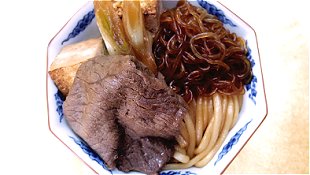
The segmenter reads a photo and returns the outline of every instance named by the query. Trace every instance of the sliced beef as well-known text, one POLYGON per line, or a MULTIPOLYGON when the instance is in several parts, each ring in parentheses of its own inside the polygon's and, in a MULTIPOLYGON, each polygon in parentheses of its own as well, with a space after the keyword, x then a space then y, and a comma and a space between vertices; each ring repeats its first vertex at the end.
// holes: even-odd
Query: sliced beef
POLYGON ((179 125, 186 111, 186 105, 182 98, 177 95, 168 87, 164 81, 154 77, 154 75, 148 72, 144 72, 142 67, 139 62, 135 62, 137 70, 132 69, 125 73, 117 75, 118 79, 122 81, 123 86, 122 89, 122 93, 126 94, 126 98, 121 105, 118 111, 119 113, 118 118, 119 123, 124 126, 127 134, 134 138, 150 136, 172 139, 179 134, 179 125))
POLYGON ((116 70, 119 70, 120 59, 118 61, 111 59, 104 60, 102 56, 96 60, 92 59, 82 64, 78 70, 72 87, 64 103, 64 114, 69 124, 73 130, 75 132, 88 143, 93 150, 97 152, 106 163, 108 167, 112 169, 115 168, 115 161, 117 157, 117 152, 119 137, 119 131, 115 116, 117 112, 117 106, 119 106, 120 100, 118 96, 114 93, 122 85, 111 76, 117 74, 116 70), (98 63, 104 61, 104 64, 98 63))
MULTIPOLYGON (((64 112, 66 119, 73 130, 75 132, 88 143, 92 149, 98 153, 112 170, 115 166, 115 161, 118 156, 118 149, 122 130, 132 139, 142 143, 143 137, 157 137, 172 140, 179 134, 180 123, 187 111, 187 105, 185 101, 171 90, 165 83, 163 79, 158 79, 141 63, 132 56, 100 56, 88 60, 82 64, 78 70, 72 87, 64 103, 64 112)), ((154 145, 161 145, 165 143, 159 143, 154 145)), ((168 159, 168 155, 163 160, 168 159)), ((158 168, 152 170, 156 172, 158 168)))
POLYGON ((131 170, 143 172, 148 174, 152 173, 157 172, 169 161, 172 155, 173 151, 173 144, 164 139, 148 137, 135 140, 126 135, 126 137, 121 150, 120 149, 119 157, 117 160, 117 166, 119 170, 126 172, 133 171, 131 170))

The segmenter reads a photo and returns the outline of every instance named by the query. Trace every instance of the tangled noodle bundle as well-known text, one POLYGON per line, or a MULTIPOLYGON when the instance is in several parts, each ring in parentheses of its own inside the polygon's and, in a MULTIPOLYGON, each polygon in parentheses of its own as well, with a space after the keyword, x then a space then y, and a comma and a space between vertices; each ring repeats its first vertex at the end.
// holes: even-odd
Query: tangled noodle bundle
POLYGON ((243 85, 249 83, 252 77, 252 72, 250 63, 246 56, 246 49, 244 40, 225 29, 221 21, 214 16, 210 14, 205 10, 191 5, 187 2, 180 2, 176 8, 165 11, 160 18, 160 28, 154 39, 153 46, 153 52, 158 69, 164 76, 167 83, 175 92, 179 94, 188 102, 199 96, 210 96, 217 92, 227 95, 239 94, 243 92, 243 85))

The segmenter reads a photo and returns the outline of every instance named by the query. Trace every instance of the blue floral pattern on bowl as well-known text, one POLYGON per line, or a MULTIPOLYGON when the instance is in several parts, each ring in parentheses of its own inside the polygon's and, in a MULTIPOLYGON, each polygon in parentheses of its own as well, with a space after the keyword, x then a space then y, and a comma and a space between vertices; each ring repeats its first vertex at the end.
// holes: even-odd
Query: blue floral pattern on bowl
MULTIPOLYGON (((246 85, 246 91, 247 91, 251 92, 249 93, 249 97, 253 102, 256 106, 256 101, 255 99, 257 95, 256 85, 257 81, 257 77, 253 74, 252 79, 250 83, 246 85)), ((247 52, 246 56, 248 60, 249 60, 251 64, 251 66, 252 70, 255 65, 255 63, 254 59, 253 59, 251 54, 252 50, 249 48, 248 43, 249 42, 246 42, 247 52)))
POLYGON ((226 17, 223 11, 219 9, 214 5, 204 0, 197 0, 198 4, 202 7, 208 11, 208 13, 209 13, 216 16, 222 23, 227 24, 233 27, 234 27, 238 26, 234 24, 231 20, 226 17))
POLYGON ((244 132, 247 128, 248 126, 252 121, 252 119, 244 125, 229 141, 222 149, 220 153, 219 152, 218 157, 214 164, 214 166, 231 150, 234 145, 238 143, 239 139, 244 132))
POLYGON ((88 144, 81 139, 78 139, 70 136, 70 137, 76 144, 80 146, 80 147, 83 151, 85 153, 90 157, 90 159, 95 161, 99 164, 106 170, 110 172, 112 175, 112 171, 108 169, 108 168, 105 164, 104 162, 99 155, 92 150, 88 145, 88 144))
POLYGON ((65 98, 61 92, 60 91, 59 89, 55 95, 54 93, 54 96, 57 108, 56 109, 57 112, 59 116, 59 122, 61 123, 64 117, 63 111, 63 107, 62 106, 65 99, 65 98))
POLYGON ((82 19, 80 19, 72 31, 67 37, 67 38, 62 41, 62 45, 63 44, 73 38, 80 34, 80 33, 86 29, 86 28, 92 21, 95 17, 95 15, 94 10, 92 10, 89 12, 85 15, 84 15, 82 19))
POLYGON ((189 171, 181 172, 183 171, 163 171, 165 172, 161 172, 160 175, 195 175, 197 174, 189 171))

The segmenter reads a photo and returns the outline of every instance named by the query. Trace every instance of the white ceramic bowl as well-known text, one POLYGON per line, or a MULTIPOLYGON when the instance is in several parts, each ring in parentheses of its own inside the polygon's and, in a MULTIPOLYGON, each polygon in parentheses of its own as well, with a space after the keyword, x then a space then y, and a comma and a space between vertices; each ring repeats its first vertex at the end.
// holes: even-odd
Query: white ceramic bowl
MULTIPOLYGON (((250 84, 246 86, 246 92, 244 96, 244 103, 238 121, 229 133, 223 144, 208 165, 202 168, 191 168, 182 170, 164 171, 159 174, 164 175, 178 175, 201 174, 218 174, 222 173, 254 133, 267 115, 267 107, 262 73, 256 35, 253 28, 226 7, 220 3, 213 1, 197 0, 190 3, 205 8, 212 14, 217 16, 225 25, 230 31, 234 32, 245 39, 249 50, 247 57, 251 61, 254 76, 250 84)), ((96 154, 81 140, 72 131, 64 119, 62 108, 63 98, 56 87, 47 72, 47 80, 46 84, 47 88, 48 122, 50 131, 65 145, 83 161, 94 171, 99 174, 124 174, 123 172, 117 171, 111 171, 107 170, 105 165, 101 158, 96 154)), ((100 36, 96 23, 92 2, 88 2, 77 12, 51 40, 48 46, 47 59, 47 68, 50 66, 55 57, 65 45, 100 36)), ((163 1, 164 7, 172 8, 176 5, 176 1, 163 1)))

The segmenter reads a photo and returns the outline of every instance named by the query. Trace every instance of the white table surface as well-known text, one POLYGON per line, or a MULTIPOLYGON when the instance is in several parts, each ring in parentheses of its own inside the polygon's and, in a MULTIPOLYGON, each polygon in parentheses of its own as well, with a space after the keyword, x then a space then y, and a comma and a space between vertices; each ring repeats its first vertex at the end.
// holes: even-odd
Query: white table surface
MULTIPOLYGON (((82 0, 42 1, 2 1, 0 7, 0 54, 1 58, 0 69, 0 97, 1 101, 0 110, 0 174, 9 174, 80 175, 93 174, 93 172, 77 158, 62 144, 48 130, 45 88, 46 64, 46 49, 49 41, 67 21, 86 1, 82 0)), ((254 28, 257 32, 265 83, 269 112, 267 118, 252 138, 224 173, 309 173, 309 89, 309 54, 308 47, 309 35, 305 32, 310 30, 306 25, 309 21, 309 10, 306 1, 298 1, 301 5, 297 5, 290 1, 285 2, 277 1, 271 1, 269 7, 266 2, 241 0, 233 1, 227 1, 221 0, 221 2, 237 14, 254 28)))

